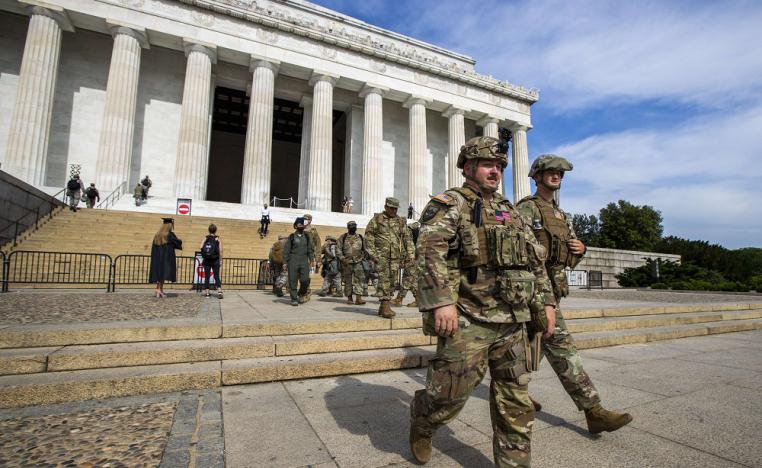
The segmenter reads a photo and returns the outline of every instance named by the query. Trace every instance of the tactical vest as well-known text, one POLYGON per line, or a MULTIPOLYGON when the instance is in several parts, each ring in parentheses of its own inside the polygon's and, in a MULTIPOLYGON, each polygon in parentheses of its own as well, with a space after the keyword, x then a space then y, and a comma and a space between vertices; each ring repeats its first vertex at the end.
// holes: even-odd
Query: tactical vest
POLYGON ((275 263, 282 264, 284 261, 283 254, 284 246, 282 242, 278 241, 273 245, 272 250, 272 261, 275 263))
POLYGON ((532 220, 532 225, 536 238, 547 250, 547 256, 546 265, 551 266, 560 266, 565 267, 570 266, 572 258, 571 254, 568 248, 567 241, 572 239, 571 231, 568 225, 564 214, 550 203, 537 202, 537 196, 528 198, 533 202, 540 212, 541 220, 532 220), (556 212, 560 213, 561 217, 556 216, 556 212))

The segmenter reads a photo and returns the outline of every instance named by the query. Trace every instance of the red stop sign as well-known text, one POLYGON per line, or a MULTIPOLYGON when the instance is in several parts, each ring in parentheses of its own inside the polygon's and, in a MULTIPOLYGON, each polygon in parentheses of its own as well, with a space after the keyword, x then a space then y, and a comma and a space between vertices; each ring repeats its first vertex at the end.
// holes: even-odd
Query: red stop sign
POLYGON ((184 215, 188 214, 190 211, 190 205, 186 203, 182 203, 178 205, 178 213, 184 215))

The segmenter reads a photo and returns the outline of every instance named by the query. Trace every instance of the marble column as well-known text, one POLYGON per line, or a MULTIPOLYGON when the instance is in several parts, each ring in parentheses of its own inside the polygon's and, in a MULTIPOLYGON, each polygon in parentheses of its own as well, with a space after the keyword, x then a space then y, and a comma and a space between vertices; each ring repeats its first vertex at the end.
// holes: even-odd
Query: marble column
POLYGON ((6 155, 3 169, 15 176, 35 186, 41 186, 45 184, 46 161, 62 35, 62 31, 75 31, 62 7, 52 6, 45 8, 29 3, 27 7, 30 19, 18 80, 15 104, 10 124, 6 155))
POLYGON ((252 57, 250 66, 250 70, 253 74, 245 149, 241 197, 241 204, 258 205, 270 202, 270 190, 272 147, 274 95, 274 81, 280 65, 279 61, 252 57))
POLYGON ((362 214, 372 214, 381 210, 386 196, 391 194, 383 194, 383 183, 384 175, 381 170, 382 147, 383 137, 383 96, 387 89, 368 84, 360 91, 360 97, 364 99, 363 153, 362 208, 362 214))
POLYGON ((466 110, 451 105, 442 115, 448 119, 448 139, 449 143, 448 148, 447 187, 458 187, 462 185, 464 181, 461 169, 456 166, 461 147, 465 144, 464 114, 466 110))
POLYGON ((123 182, 129 180, 132 154, 139 72, 142 48, 149 48, 145 31, 138 28, 107 22, 111 33, 114 38, 114 42, 109 70, 103 119, 99 143, 98 158, 96 164, 96 184, 101 191, 107 193, 115 189, 123 182))
POLYGON ((332 147, 333 107, 333 88, 339 76, 323 72, 314 72, 309 82, 313 89, 313 99, 310 150, 306 208, 310 210, 331 212, 332 190, 332 147))
MULTIPOLYGON (((429 196, 432 191, 432 163, 428 155, 426 123, 426 100, 412 95, 402 106, 409 109, 409 180, 408 199, 413 205, 415 211, 420 213, 429 200, 429 196)), ((406 207, 402 206, 400 211, 404 211, 406 207)))
POLYGON ((305 96, 300 100, 300 105, 303 109, 300 157, 298 198, 298 205, 302 207, 306 206, 307 194, 307 190, 309 175, 311 126, 312 122, 312 97, 305 96))
POLYGON ((208 176, 209 141, 209 131, 212 87, 212 65, 216 63, 216 46, 184 40, 184 48, 187 59, 183 96, 179 137, 175 173, 175 197, 198 199, 202 200, 206 198, 206 188, 208 176))
MULTIPOLYGON (((483 128, 483 136, 489 136, 495 138, 499 138, 498 127, 498 119, 494 117, 488 115, 477 121, 477 124, 483 128)), ((505 179, 505 174, 503 180, 499 188, 498 187, 498 192, 502 194, 504 193, 505 179)))
POLYGON ((528 127, 521 125, 517 125, 512 128, 512 142, 513 182, 513 200, 515 203, 527 196, 531 194, 528 175, 529 171, 527 140, 526 134, 528 127))

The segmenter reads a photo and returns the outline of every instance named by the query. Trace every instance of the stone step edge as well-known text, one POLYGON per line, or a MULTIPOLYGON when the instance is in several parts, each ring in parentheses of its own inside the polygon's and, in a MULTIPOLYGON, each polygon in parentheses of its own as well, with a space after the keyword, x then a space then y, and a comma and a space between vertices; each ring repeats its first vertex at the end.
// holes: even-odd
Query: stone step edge
MULTIPOLYGON (((154 341, 294 335, 318 333, 331 333, 421 328, 421 318, 400 317, 389 320, 380 318, 349 320, 322 320, 296 323, 281 322, 224 324, 206 322, 195 325, 148 325, 136 326, 132 324, 121 325, 116 322, 95 324, 85 323, 56 328, 50 325, 27 325, 18 330, 14 324, 0 330, 0 349, 80 345, 154 341)), ((704 306, 690 306, 639 308, 572 310, 563 312, 568 320, 643 315, 651 315, 722 311, 762 310, 762 304, 737 303, 733 304, 708 304, 704 306)))
MULTIPOLYGON (((418 346, 434 344, 436 339, 422 335, 420 328, 406 329, 278 336, 166 341, 154 341, 108 344, 74 345, 70 346, 0 350, 0 375, 66 371, 73 370, 167 364, 177 363, 296 355, 418 346)), ((649 318, 627 319, 615 322, 603 321, 589 328, 585 320, 568 323, 569 330, 576 336, 583 333, 610 332, 638 329, 646 330, 672 326, 714 323, 725 321, 762 319, 762 311, 732 311, 724 313, 709 312, 702 316, 679 316, 672 315, 649 318)))
MULTIPOLYGON (((0 408, 8 408, 152 393, 211 388, 230 385, 331 376, 419 367, 426 366, 435 346, 402 349, 362 351, 303 356, 205 362, 201 363, 116 368, 0 377, 0 408)), ((642 340, 625 339, 615 343, 601 341, 591 342, 582 337, 576 342, 581 349, 680 338, 685 337, 762 329, 762 320, 737 324, 711 324, 705 327, 685 326, 671 332, 645 333, 642 340)), ((633 333, 626 338, 638 336, 633 333)))

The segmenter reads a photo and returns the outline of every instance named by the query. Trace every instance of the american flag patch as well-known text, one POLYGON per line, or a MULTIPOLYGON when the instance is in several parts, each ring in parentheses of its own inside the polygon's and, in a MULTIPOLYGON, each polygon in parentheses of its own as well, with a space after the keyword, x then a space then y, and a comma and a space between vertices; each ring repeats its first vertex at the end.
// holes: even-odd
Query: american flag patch
POLYGON ((509 212, 497 211, 495 213, 496 220, 501 222, 506 221, 510 222, 511 220, 511 216, 509 212))

